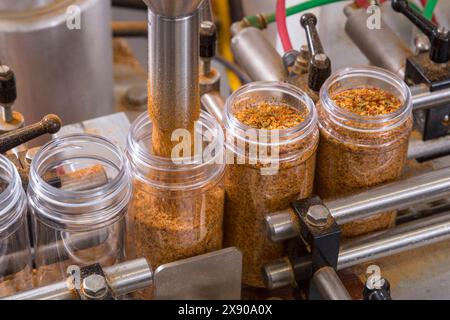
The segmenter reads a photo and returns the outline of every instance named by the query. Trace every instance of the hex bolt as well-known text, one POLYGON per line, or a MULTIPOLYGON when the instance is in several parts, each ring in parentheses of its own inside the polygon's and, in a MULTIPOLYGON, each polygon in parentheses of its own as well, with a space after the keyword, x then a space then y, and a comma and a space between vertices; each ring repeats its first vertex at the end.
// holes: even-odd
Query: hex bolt
POLYGON ((108 290, 108 287, 106 281, 104 277, 98 274, 93 274, 83 279, 82 286, 84 294, 89 298, 94 299, 100 299, 106 295, 108 290))
POLYGON ((308 210, 306 217, 307 220, 311 225, 319 227, 323 227, 327 225, 330 215, 329 209, 322 205, 312 205, 308 210))

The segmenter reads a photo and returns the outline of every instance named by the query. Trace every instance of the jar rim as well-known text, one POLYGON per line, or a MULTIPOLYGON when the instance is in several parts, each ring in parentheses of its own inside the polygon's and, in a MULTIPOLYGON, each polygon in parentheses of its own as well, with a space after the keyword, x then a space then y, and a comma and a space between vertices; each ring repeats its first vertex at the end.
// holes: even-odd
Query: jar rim
POLYGON ((144 181, 159 188, 174 190, 187 190, 200 188, 210 181, 222 175, 225 167, 223 160, 223 154, 224 136, 223 131, 219 123, 208 113, 202 110, 197 124, 207 130, 212 130, 213 134, 211 143, 215 150, 221 150, 205 162, 202 155, 197 154, 192 157, 179 158, 175 159, 167 157, 158 156, 151 153, 148 148, 142 146, 141 143, 144 138, 148 138, 151 142, 153 123, 147 112, 143 113, 132 123, 127 140, 127 154, 134 174, 144 181), (167 182, 164 186, 159 183, 154 181, 141 172, 140 168, 148 169, 157 172, 179 174, 184 176, 185 180, 182 185, 174 184, 167 182), (151 126, 151 130, 146 130, 143 138, 140 133, 147 126, 151 126))
POLYGON ((349 67, 340 69, 331 75, 325 82, 320 91, 320 98, 322 105, 326 112, 332 114, 334 121, 338 120, 340 125, 352 130, 365 132, 370 131, 386 131, 391 130, 400 125, 407 119, 412 110, 412 95, 410 90, 406 83, 399 77, 395 74, 385 69, 371 66, 362 66, 358 67, 349 67), (342 108, 333 102, 330 92, 330 88, 336 83, 342 80, 358 77, 376 79, 385 82, 393 87, 402 94, 403 106, 394 112, 382 115, 373 116, 361 115, 342 108), (371 128, 361 128, 357 126, 352 126, 347 123, 344 124, 345 121, 351 121, 358 124, 379 125, 383 127, 377 129, 371 128))
POLYGON ((11 161, 3 155, 0 154, 0 168, 6 172, 9 180, 7 186, 0 194, 0 233, 3 237, 4 232, 19 219, 27 205, 25 193, 23 189, 21 180, 17 169, 11 161))
MULTIPOLYGON (((231 94, 231 95, 227 100, 225 106, 225 114, 224 121, 226 129, 237 128, 244 131, 249 130, 264 131, 262 130, 271 131, 277 131, 280 137, 292 137, 292 135, 305 130, 313 125, 317 120, 317 114, 315 111, 315 105, 311 98, 303 91, 294 85, 287 83, 275 81, 256 81, 242 86, 231 94), (289 95, 302 102, 308 110, 308 114, 305 120, 293 127, 284 129, 266 130, 268 129, 257 129, 247 125, 236 118, 232 110, 233 104, 238 97, 246 93, 261 92, 264 91, 272 91, 289 95)), ((307 132, 303 132, 302 136, 296 136, 296 139, 303 139, 307 134, 307 132)))
MULTIPOLYGON (((92 229, 111 224, 121 218, 128 203, 131 198, 131 184, 129 176, 127 159, 119 148, 106 138, 91 134, 72 134, 53 139, 42 147, 33 158, 30 168, 30 180, 28 189, 30 205, 36 210, 37 216, 51 224, 62 225, 66 228, 77 227, 92 229), (48 169, 48 165, 44 166, 45 161, 50 157, 64 150, 63 145, 73 147, 77 143, 95 143, 111 153, 117 163, 100 156, 96 159, 114 167, 117 173, 107 184, 90 190, 80 191, 64 190, 54 187, 43 179, 42 174, 48 169)), ((67 160, 63 158, 60 162, 67 160)))

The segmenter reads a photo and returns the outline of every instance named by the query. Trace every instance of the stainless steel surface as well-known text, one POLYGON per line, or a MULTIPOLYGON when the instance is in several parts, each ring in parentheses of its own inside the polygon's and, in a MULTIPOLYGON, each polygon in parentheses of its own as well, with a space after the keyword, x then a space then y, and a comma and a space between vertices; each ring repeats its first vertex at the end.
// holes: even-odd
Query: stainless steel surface
POLYGON ((143 0, 147 5, 151 11, 158 15, 172 18, 177 17, 182 17, 196 12, 199 8, 203 0, 185 0, 181 1, 177 0, 143 0))
POLYGON ((113 109, 113 97, 112 48, 110 22, 110 1, 100 0, 69 0, 33 1, 33 5, 30 1, 5 1, 15 7, 6 9, 0 7, 0 61, 8 64, 15 72, 17 81, 18 95, 14 108, 23 114, 27 123, 37 122, 44 114, 53 113, 60 115, 65 123, 72 123, 111 113, 113 109), (67 22, 72 16, 67 13, 68 7, 75 4, 80 11, 80 29, 69 29, 67 22))
POLYGON ((297 222, 292 221, 292 215, 289 210, 277 212, 272 214, 265 217, 265 225, 267 233, 272 242, 279 242, 290 239, 300 235, 300 229, 297 222))
POLYGON ((148 94, 147 90, 147 86, 143 84, 139 85, 134 85, 130 87, 127 91, 126 95, 127 101, 132 107, 139 108, 145 106, 146 108, 148 99, 147 94, 148 94))
POLYGON ((130 261, 105 268, 104 271, 110 286, 115 295, 120 296, 142 289, 149 287, 153 284, 153 271, 147 260, 145 258, 141 258, 130 261))
POLYGON ((396 255, 403 252, 428 245, 445 240, 450 239, 450 213, 445 213, 405 224, 392 229, 357 239, 341 246, 338 261, 338 269, 341 270, 359 264, 389 256, 396 255))
POLYGON ((413 96, 413 110, 415 111, 428 109, 450 102, 450 89, 445 89, 437 91, 421 94, 413 96))
POLYGON ((381 29, 368 29, 367 25, 368 21, 368 15, 365 9, 355 9, 348 5, 344 11, 348 18, 345 26, 345 30, 347 34, 367 58, 375 65, 391 71, 403 78, 405 73, 406 58, 413 54, 407 46, 390 28, 381 18, 381 29))
POLYGON ((338 224, 342 224, 356 220, 363 219, 379 213, 391 210, 404 208, 427 201, 429 202, 450 196, 450 167, 438 170, 391 183, 360 193, 331 201, 325 203, 338 224))
POLYGON ((313 279, 314 284, 320 294, 324 300, 352 300, 350 295, 341 281, 333 268, 329 267, 324 267, 315 272, 313 279))
POLYGON ((158 129, 167 134, 171 134, 176 129, 187 128, 197 120, 198 114, 194 111, 200 106, 199 71, 199 42, 200 14, 198 9, 202 0, 188 0, 184 1, 168 0, 145 0, 149 7, 148 17, 149 23, 149 56, 148 60, 149 70, 149 102, 151 110, 160 110, 154 113, 155 121, 158 125, 158 129))
POLYGON ((155 298, 158 299, 200 300, 204 299, 211 300, 236 300, 241 298, 241 291, 242 255, 238 249, 234 247, 194 257, 160 266, 155 272, 154 280, 155 298))
POLYGON ((445 137, 438 138, 431 140, 425 141, 417 139, 410 141, 408 152, 408 159, 414 159, 430 157, 435 157, 442 156, 450 154, 450 136, 443 136, 445 137))
POLYGON ((202 95, 201 100, 201 104, 204 109, 212 115, 221 123, 222 121, 225 103, 225 101, 218 91, 213 91, 202 95))
MULTIPOLYGON (((115 295, 119 296, 145 288, 151 285, 153 276, 152 271, 146 259, 137 259, 108 267, 103 269, 108 282, 115 295)), ((77 299, 76 294, 68 288, 66 280, 50 285, 26 291, 7 297, 0 299, 1 300, 72 300, 77 299)))
POLYGON ((281 81, 287 78, 287 72, 285 68, 281 57, 273 46, 264 36, 261 30, 252 27, 248 27, 243 29, 233 37, 231 45, 236 62, 244 69, 253 81, 281 81))
POLYGON ((271 290, 284 287, 289 286, 295 283, 295 278, 294 271, 288 259, 286 258, 284 259, 280 259, 270 263, 264 265, 263 270, 263 278, 265 286, 267 289, 271 290))

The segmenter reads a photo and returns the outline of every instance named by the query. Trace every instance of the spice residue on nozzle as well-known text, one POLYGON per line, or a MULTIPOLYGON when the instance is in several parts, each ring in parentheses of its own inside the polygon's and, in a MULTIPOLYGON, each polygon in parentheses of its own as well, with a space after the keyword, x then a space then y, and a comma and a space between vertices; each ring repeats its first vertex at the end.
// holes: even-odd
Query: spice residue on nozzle
POLYGON ((353 88, 338 93, 332 96, 332 99, 335 104, 341 108, 356 114, 364 116, 378 116, 392 113, 400 109, 403 103, 397 97, 390 93, 379 88, 353 88))
POLYGON ((276 130, 292 128, 302 123, 305 119, 299 111, 289 106, 280 104, 276 105, 265 103, 256 107, 250 106, 245 107, 234 114, 239 121, 250 127, 257 129, 276 130))

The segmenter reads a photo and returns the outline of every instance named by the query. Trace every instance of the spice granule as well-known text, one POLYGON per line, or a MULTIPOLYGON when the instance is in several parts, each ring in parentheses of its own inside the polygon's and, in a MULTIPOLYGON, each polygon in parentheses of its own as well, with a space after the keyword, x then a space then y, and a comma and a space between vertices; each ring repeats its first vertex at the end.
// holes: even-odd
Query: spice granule
POLYGON ((356 88, 345 90, 334 95, 332 98, 335 104, 341 108, 362 116, 378 116, 392 113, 398 110, 402 104, 399 98, 388 92, 379 88, 356 88))
POLYGON ((241 122, 250 127, 257 129, 276 130, 292 128, 300 124, 304 121, 304 118, 299 111, 289 106, 277 105, 266 103, 267 104, 262 104, 256 107, 250 106, 246 107, 239 111, 235 112, 235 117, 241 122))

